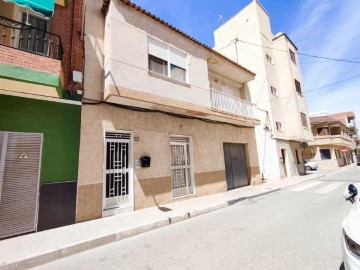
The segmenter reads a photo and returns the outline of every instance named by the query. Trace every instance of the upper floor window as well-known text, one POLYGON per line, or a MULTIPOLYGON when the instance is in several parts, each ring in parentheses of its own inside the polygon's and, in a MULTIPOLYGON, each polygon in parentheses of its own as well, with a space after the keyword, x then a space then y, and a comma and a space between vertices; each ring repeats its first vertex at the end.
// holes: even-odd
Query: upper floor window
POLYGON ((297 91, 301 96, 302 94, 300 82, 295 79, 296 92, 297 91))
POLYGON ((158 41, 149 38, 148 47, 149 58, 148 56, 149 64, 149 70, 182 82, 186 82, 186 71, 187 73, 186 65, 186 61, 187 55, 181 52, 158 41))
POLYGON ((296 62, 295 53, 290 49, 289 48, 290 57, 293 63, 296 64, 296 62))
POLYGON ((278 94, 277 93, 277 89, 275 87, 271 86, 271 93, 277 96, 278 94))
POLYGON ((21 22, 27 25, 29 25, 32 27, 25 28, 20 30, 20 34, 18 38, 19 45, 18 48, 24 50, 31 52, 38 53, 43 55, 47 55, 48 46, 45 46, 48 44, 44 41, 48 38, 47 33, 49 29, 49 21, 44 17, 35 13, 29 12, 31 11, 21 10, 21 22))
POLYGON ((282 123, 278 122, 276 122, 276 127, 277 131, 281 131, 282 133, 283 130, 282 123))
POLYGON ((272 57, 267 54, 266 55, 266 59, 269 63, 273 64, 273 61, 272 57))
POLYGON ((306 114, 305 114, 301 112, 300 114, 301 116, 302 126, 307 128, 308 127, 306 114))

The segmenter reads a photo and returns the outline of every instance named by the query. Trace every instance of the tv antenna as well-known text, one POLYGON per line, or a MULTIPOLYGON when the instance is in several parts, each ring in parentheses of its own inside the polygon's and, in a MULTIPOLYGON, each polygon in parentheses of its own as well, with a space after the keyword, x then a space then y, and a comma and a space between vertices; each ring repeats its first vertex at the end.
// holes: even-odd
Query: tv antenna
POLYGON ((222 24, 223 22, 223 15, 218 15, 218 22, 217 20, 218 24, 220 20, 222 24))

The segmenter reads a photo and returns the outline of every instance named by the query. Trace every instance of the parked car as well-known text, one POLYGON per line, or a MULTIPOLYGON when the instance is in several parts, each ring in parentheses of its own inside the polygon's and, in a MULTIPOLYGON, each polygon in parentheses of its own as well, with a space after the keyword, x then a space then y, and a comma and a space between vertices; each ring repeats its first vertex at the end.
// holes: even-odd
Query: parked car
POLYGON ((360 207, 360 203, 357 189, 354 185, 350 184, 346 189, 342 196, 346 199, 350 201, 353 205, 349 213, 342 223, 342 251, 344 266, 346 270, 360 269, 360 207))
POLYGON ((306 171, 315 170, 317 170, 318 166, 315 162, 311 161, 309 161, 305 160, 305 167, 306 171))

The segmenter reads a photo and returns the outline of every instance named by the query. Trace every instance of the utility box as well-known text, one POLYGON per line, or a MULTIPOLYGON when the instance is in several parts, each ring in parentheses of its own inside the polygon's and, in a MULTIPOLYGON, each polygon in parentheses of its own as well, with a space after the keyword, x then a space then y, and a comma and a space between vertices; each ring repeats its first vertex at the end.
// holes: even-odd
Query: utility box
POLYGON ((142 167, 150 167, 151 159, 149 156, 144 156, 140 158, 141 166, 142 167))

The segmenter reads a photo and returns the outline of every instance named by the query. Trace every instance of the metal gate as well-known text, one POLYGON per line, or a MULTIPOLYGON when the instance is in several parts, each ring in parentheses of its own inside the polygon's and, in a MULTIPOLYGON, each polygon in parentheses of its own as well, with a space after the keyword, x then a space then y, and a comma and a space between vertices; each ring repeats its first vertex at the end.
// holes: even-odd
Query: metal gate
POLYGON ((190 150, 190 138, 186 137, 182 137, 170 137, 171 155, 171 171, 172 189, 172 193, 173 197, 185 196, 194 193, 194 187, 192 179, 191 155, 190 150))
POLYGON ((42 134, 30 133, 0 132, 0 238, 3 238, 25 233, 36 231, 38 206, 39 178, 42 142, 43 138, 42 134))
POLYGON ((106 132, 105 139, 105 143, 106 147, 105 152, 105 175, 104 198, 104 209, 108 209, 122 207, 128 207, 133 205, 132 201, 132 167, 129 159, 130 155, 130 148, 131 134, 110 132, 106 132))

